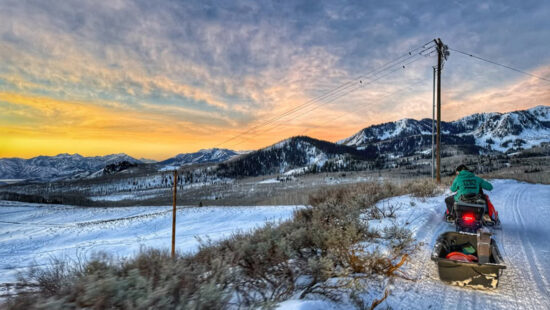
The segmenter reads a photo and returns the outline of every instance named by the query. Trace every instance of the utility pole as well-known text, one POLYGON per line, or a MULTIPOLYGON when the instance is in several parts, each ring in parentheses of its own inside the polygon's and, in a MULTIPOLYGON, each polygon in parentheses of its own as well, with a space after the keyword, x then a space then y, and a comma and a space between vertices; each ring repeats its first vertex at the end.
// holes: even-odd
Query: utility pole
POLYGON ((436 150, 436 160, 437 164, 436 175, 437 183, 441 184, 441 73, 444 59, 445 61, 449 54, 447 46, 443 44, 440 38, 434 40, 436 44, 436 48, 438 53, 437 76, 437 134, 436 141, 437 145, 436 150))
POLYGON ((172 232, 172 241, 171 256, 173 260, 175 257, 175 242, 176 222, 176 201, 177 185, 178 177, 177 170, 174 170, 174 176, 173 197, 173 211, 172 232))
POLYGON ((432 107, 432 130, 431 151, 431 174, 432 180, 434 179, 435 175, 435 154, 434 145, 435 141, 434 137, 435 133, 435 98, 436 76, 436 68, 437 67, 433 66, 433 86, 432 107))

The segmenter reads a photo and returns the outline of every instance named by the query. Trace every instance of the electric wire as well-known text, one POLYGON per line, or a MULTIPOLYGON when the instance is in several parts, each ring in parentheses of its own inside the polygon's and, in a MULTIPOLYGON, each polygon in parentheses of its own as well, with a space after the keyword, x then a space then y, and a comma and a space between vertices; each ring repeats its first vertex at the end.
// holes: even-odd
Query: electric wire
MULTIPOLYGON (((330 100, 322 102, 319 105, 313 106, 313 108, 288 120, 291 121, 301 117, 325 105, 333 102, 357 90, 365 87, 401 69, 405 68, 409 65, 421 59, 423 59, 417 54, 412 55, 405 60, 409 60, 416 57, 417 58, 404 64, 399 64, 399 66, 388 72, 373 79, 366 82, 361 81, 360 83, 354 82, 356 83, 354 87, 348 87, 346 92, 342 92, 337 95, 332 97, 330 100)), ((284 123, 279 123, 270 128, 260 131, 259 134, 264 134, 282 125, 284 123)), ((251 140, 253 137, 245 139, 240 142, 227 146, 233 148, 236 146, 251 140)))
MULTIPOLYGON (((329 91, 322 95, 312 99, 277 116, 276 116, 262 124, 253 127, 246 131, 223 142, 217 145, 224 144, 228 142, 236 139, 247 134, 254 133, 258 128, 264 127, 273 123, 304 108, 317 102, 328 98, 351 87, 359 80, 368 76, 378 74, 391 67, 397 60, 407 57, 404 61, 408 60, 408 59, 417 55, 418 54, 412 54, 412 52, 426 46, 426 44, 421 47, 411 50, 407 54, 387 63, 380 68, 375 70, 370 73, 363 76, 360 76, 356 79, 343 84, 329 91)), ((419 54, 429 49, 435 46, 430 46, 419 53, 419 54)))
MULTIPOLYGON (((261 126, 257 126, 240 135, 241 136, 255 132, 264 133, 280 126, 282 124, 275 124, 274 127, 264 130, 258 127, 264 127, 274 123, 279 120, 295 113, 321 101, 319 106, 315 107, 296 117, 289 119, 291 120, 304 115, 316 109, 322 105, 325 105, 332 102, 358 89, 366 86, 389 75, 394 72, 409 65, 417 60, 422 59, 418 56, 428 56, 422 53, 433 48, 435 46, 430 46, 417 53, 411 53, 407 54, 406 58, 394 64, 394 66, 398 66, 389 72, 376 76, 386 70, 392 69, 392 66, 387 67, 375 73, 373 79, 366 81, 361 79, 352 81, 340 86, 337 91, 329 94, 318 100, 311 101, 301 105, 291 113, 284 113, 275 117, 261 126), (418 58, 410 62, 402 63, 416 57, 418 58)), ((253 138, 245 138, 240 142, 227 145, 227 147, 234 147, 252 139, 253 138)), ((373 75, 372 73, 361 77, 362 78, 369 75, 373 75)), ((232 138, 238 138, 237 136, 232 138)))
POLYGON ((270 119, 263 123, 259 124, 216 145, 215 147, 218 147, 249 133, 254 130, 272 123, 287 115, 294 113, 304 107, 312 104, 317 101, 325 99, 336 93, 352 86, 356 81, 372 75, 378 74, 398 63, 403 62, 403 58, 409 59, 412 56, 420 55, 424 56, 424 52, 431 49, 435 46, 432 41, 428 41, 428 42, 407 52, 407 53, 391 61, 386 63, 377 69, 372 71, 353 80, 340 85, 315 98, 313 98, 302 104, 288 110, 281 114, 270 119), (420 49, 424 49, 421 52, 413 53, 420 49))
MULTIPOLYGON (((306 111, 300 115, 288 120, 291 121, 295 120, 323 106, 333 102, 355 91, 365 87, 401 69, 404 69, 411 64, 423 58, 419 57, 407 63, 403 64, 396 68, 388 72, 387 73, 367 82, 358 84, 353 88, 350 89, 346 92, 336 97, 334 97, 329 101, 323 102, 319 105, 315 106, 311 109, 306 111)), ((265 134, 281 125, 282 124, 276 124, 275 126, 265 130, 259 133, 265 134)), ((245 140, 235 144, 230 147, 236 146, 245 142, 249 141, 250 139, 245 140)))
MULTIPOLYGON (((355 114, 369 107, 369 105, 362 105, 360 108, 349 111, 344 112, 333 118, 331 118, 320 124, 315 126, 315 128, 319 128, 325 125, 347 116, 355 114)), ((409 86, 406 86, 395 91, 389 92, 375 99, 378 100, 384 99, 394 95, 398 93, 402 93, 405 91, 413 91, 417 90, 412 87, 421 84, 426 81, 422 79, 416 80, 416 82, 409 86)), ((300 133, 304 135, 313 128, 308 128, 300 133)))
POLYGON ((465 52, 451 48, 448 49, 458 53, 480 60, 509 69, 529 76, 542 80, 549 82, 550 82, 550 79, 532 74, 528 72, 515 68, 499 63, 495 61, 494 61, 474 55, 470 53, 465 52))

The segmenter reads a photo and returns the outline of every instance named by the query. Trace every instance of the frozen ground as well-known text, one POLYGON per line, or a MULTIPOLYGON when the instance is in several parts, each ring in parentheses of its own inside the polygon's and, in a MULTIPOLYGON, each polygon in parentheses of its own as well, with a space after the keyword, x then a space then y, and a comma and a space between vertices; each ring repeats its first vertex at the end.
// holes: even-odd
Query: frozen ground
MULTIPOLYGON (((423 244, 420 251, 412 257, 403 270, 410 277, 417 281, 397 279, 389 287, 392 294, 378 307, 382 308, 406 309, 550 309, 550 185, 530 184, 507 180, 494 180, 495 189, 489 194, 501 217, 503 229, 495 230, 494 235, 502 252, 507 267, 496 290, 478 290, 447 285, 439 280, 435 263, 430 260, 431 251, 438 235, 455 227, 442 221, 443 200, 446 195, 425 199, 404 196, 387 199, 379 203, 379 208, 398 207, 396 222, 411 228, 419 242, 423 244)), ((44 264, 53 256, 77 257, 100 251, 115 253, 120 256, 133 255, 142 247, 170 248, 171 207, 87 208, 0 202, 0 282, 13 282, 16 271, 31 264, 44 264)), ((251 207, 191 208, 178 210, 177 247, 181 251, 193 251, 197 246, 196 236, 209 236, 213 239, 223 238, 237 229, 248 230, 270 221, 288 218, 296 207, 281 206, 277 207, 251 207)), ((280 309, 349 309, 350 305, 317 299, 313 300, 289 300, 280 304, 280 309)), ((370 221, 368 225, 380 227, 388 224, 386 219, 382 221, 370 221)), ((381 293, 374 290, 366 296, 368 300, 381 297, 381 293)))
MULTIPOLYGON (((550 185, 530 184, 507 180, 491 181, 495 188, 489 195, 499 213, 502 223, 502 229, 494 231, 494 237, 498 243, 507 266, 496 290, 478 290, 447 285, 439 280, 436 265, 430 259, 431 252, 437 237, 445 231, 454 230, 454 226, 443 221, 442 214, 444 209, 443 200, 446 195, 427 199, 412 198, 408 196, 396 197, 380 202, 380 207, 399 206, 397 221, 411 228, 419 242, 423 243, 420 251, 413 257, 404 269, 405 273, 417 281, 398 279, 390 285, 391 295, 379 306, 382 310, 387 307, 395 309, 550 309, 550 185)), ((346 309, 350 306, 319 300, 308 300, 304 301, 290 300, 280 304, 279 309, 346 309)), ((380 298, 380 294, 368 298, 380 298)), ((385 225, 381 222, 368 224, 385 225)))
MULTIPOLYGON (((0 283, 14 283, 17 271, 32 265, 43 265, 48 263, 52 257, 75 259, 88 257, 95 252, 103 251, 121 257, 138 253, 141 247, 170 248, 171 240, 172 207, 81 208, 69 206, 32 204, 0 201, 0 283)), ((265 207, 201 207, 182 208, 178 210, 176 234, 177 250, 182 252, 195 251, 198 245, 197 237, 218 240, 240 230, 245 231, 264 225, 266 221, 277 221, 289 218, 297 207, 293 206, 267 206, 265 207)))

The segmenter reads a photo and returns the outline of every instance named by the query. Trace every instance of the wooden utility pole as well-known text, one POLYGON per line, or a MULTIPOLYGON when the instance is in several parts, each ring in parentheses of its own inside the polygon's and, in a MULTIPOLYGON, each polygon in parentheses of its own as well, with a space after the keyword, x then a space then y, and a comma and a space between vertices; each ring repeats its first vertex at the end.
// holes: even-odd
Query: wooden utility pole
POLYGON ((441 183, 441 73, 442 69, 443 61, 446 60, 449 54, 447 46, 443 44, 440 38, 435 40, 436 48, 438 53, 437 76, 437 120, 436 155, 436 165, 437 163, 436 175, 437 183, 441 183))
POLYGON ((432 104, 432 125, 431 156, 431 176, 432 180, 434 179, 435 175, 435 154, 434 150, 435 138, 434 140, 435 132, 435 98, 436 76, 436 68, 437 67, 433 66, 433 83, 432 104))
POLYGON ((172 232, 172 241, 171 256, 173 260, 175 257, 175 243, 176 223, 176 201, 177 185, 178 177, 177 170, 174 170, 174 176, 173 197, 173 211, 172 232))
POLYGON ((434 40, 438 54, 437 75, 437 132, 436 141, 437 145, 436 150, 436 164, 437 166, 436 171, 436 175, 437 183, 441 184, 441 74, 443 63, 449 55, 448 47, 439 39, 434 40))

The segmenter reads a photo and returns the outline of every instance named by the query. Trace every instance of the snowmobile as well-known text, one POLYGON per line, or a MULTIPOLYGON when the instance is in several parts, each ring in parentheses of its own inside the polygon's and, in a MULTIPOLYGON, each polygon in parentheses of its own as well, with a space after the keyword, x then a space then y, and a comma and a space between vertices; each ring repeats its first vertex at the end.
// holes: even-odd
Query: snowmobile
POLYGON ((459 201, 455 201, 453 208, 453 215, 446 215, 446 220, 455 224, 456 231, 476 233, 480 229, 483 227, 489 227, 500 228, 500 221, 498 215, 494 208, 489 200, 487 195, 481 193, 476 195, 467 195, 460 197, 459 201), (487 209, 493 212, 486 212, 487 209))
POLYGON ((492 212, 496 220, 487 221, 484 217, 486 206, 490 203, 487 196, 479 194, 463 197, 453 205, 455 232, 445 232, 438 237, 431 258, 437 263, 439 276, 442 281, 461 286, 471 286, 481 288, 497 288, 501 274, 506 267, 495 240, 491 237, 492 233, 485 227, 500 225, 497 211, 492 212))

